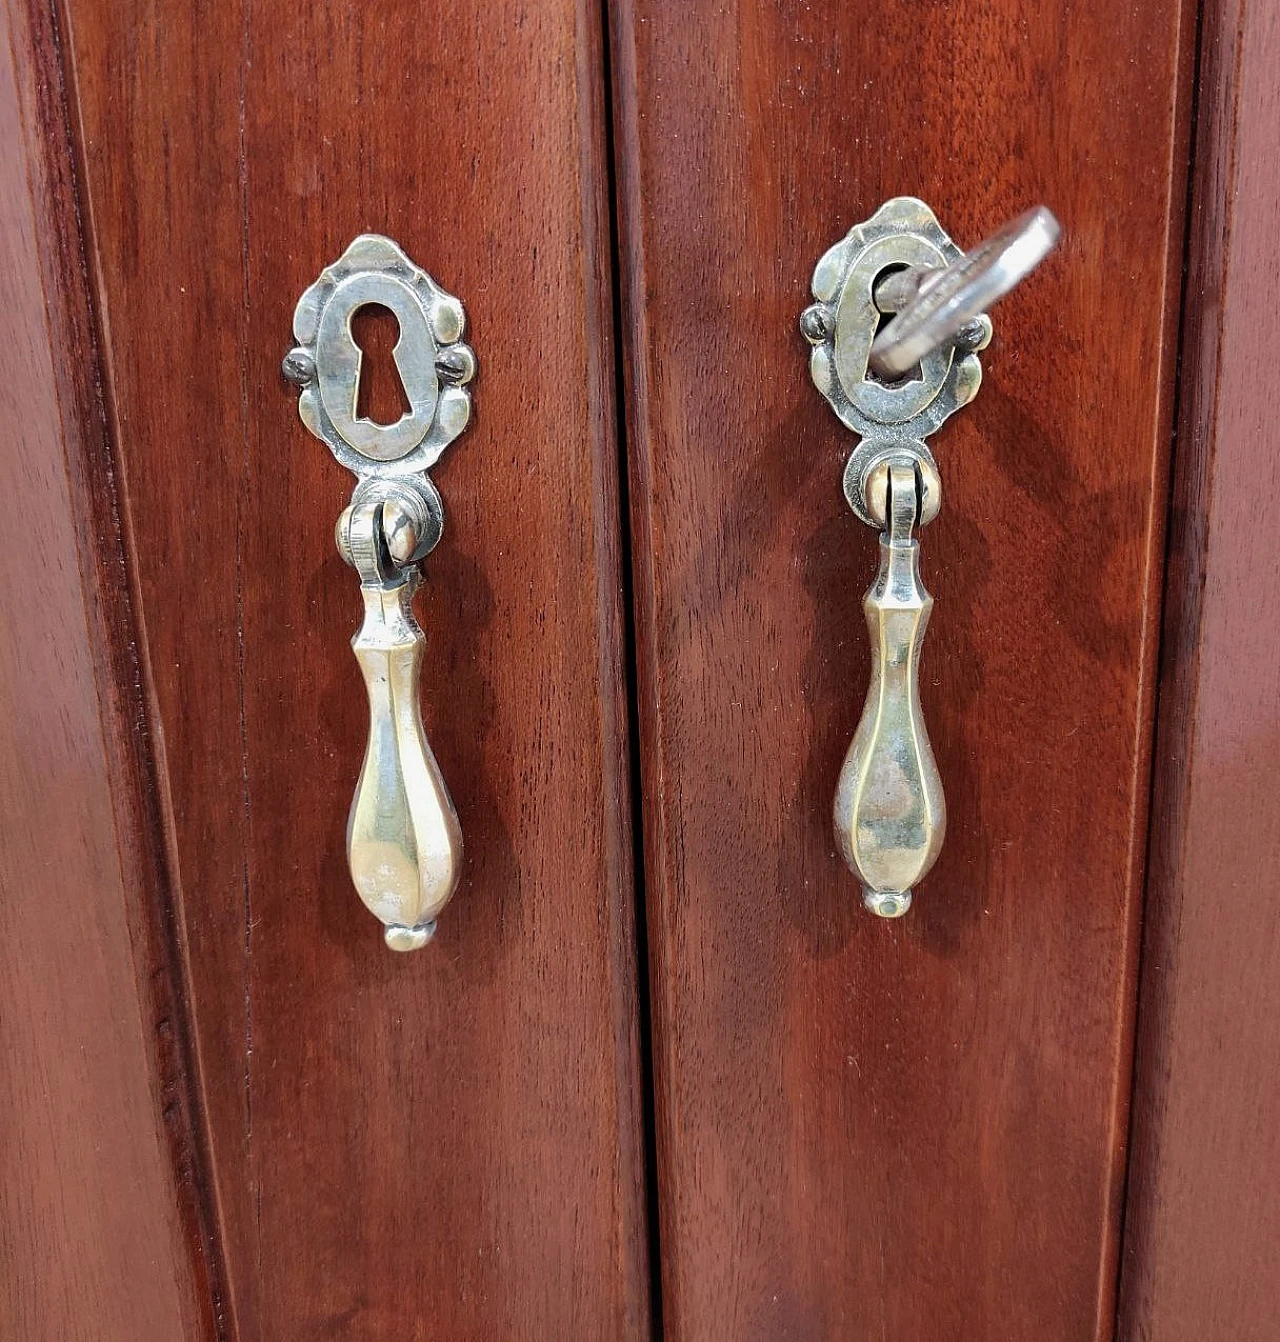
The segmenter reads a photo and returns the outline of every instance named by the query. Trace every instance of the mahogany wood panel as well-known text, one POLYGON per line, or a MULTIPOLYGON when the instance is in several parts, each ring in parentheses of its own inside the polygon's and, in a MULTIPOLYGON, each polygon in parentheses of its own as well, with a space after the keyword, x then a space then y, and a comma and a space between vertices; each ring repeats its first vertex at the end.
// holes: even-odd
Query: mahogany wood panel
POLYGON ((172 1015, 163 875, 155 863, 146 745, 138 729, 127 601, 104 422, 94 388, 97 373, 54 28, 47 8, 14 2, 0 8, 0 300, 6 324, 0 347, 0 488, 7 516, 0 530, 0 1124, 0 1335, 20 1342, 125 1342, 212 1337, 216 1276, 205 1259, 198 1204, 199 1160, 192 1142, 181 1022, 172 1015))
POLYGON ((1142 865, 1185 174, 1185 97, 1193 17, 1175 0, 1119 8, 1102 0, 813 5, 619 0, 613 4, 639 634, 642 767, 654 1028, 664 1327, 669 1338, 1085 1339, 1111 1335, 1131 1052, 1136 919, 1142 865), (875 572, 875 538, 844 505, 839 477, 852 442, 811 384, 797 322, 817 257, 888 196, 920 194, 963 246, 1042 199, 1066 225, 1061 252, 998 310, 981 395, 936 436, 945 506, 922 540, 922 572, 937 601, 923 657, 923 702, 951 809, 946 848, 901 924, 869 918, 834 848, 830 815, 836 776, 862 706, 869 660, 860 601, 875 572))
POLYGON ((429 6, 402 0, 300 5, 67 2, 68 31, 111 409, 126 484, 124 505, 145 630, 147 684, 162 752, 171 856, 186 952, 228 1285, 227 1332, 244 1340, 639 1337, 648 1317, 639 1125, 633 894, 625 749, 601 20, 595 6, 567 0, 429 6), (348 645, 360 610, 356 579, 335 554, 331 530, 354 482, 302 426, 279 369, 297 296, 360 231, 387 232, 465 303, 480 364, 473 425, 437 469, 449 521, 417 605, 429 640, 424 668, 427 729, 458 809, 469 855, 463 883, 431 948, 406 958, 389 953, 345 872, 344 825, 367 731, 363 686, 348 645))
POLYGON ((1275 151, 1280 114, 1280 14, 1274 5, 1215 0, 1204 11, 1191 241, 1159 716, 1129 1199, 1122 1275, 1122 1335, 1137 1342, 1269 1342, 1280 1335, 1280 1187, 1280 921, 1280 548, 1274 523, 1280 509, 1274 421, 1280 398, 1280 283, 1273 253, 1280 193, 1275 151))

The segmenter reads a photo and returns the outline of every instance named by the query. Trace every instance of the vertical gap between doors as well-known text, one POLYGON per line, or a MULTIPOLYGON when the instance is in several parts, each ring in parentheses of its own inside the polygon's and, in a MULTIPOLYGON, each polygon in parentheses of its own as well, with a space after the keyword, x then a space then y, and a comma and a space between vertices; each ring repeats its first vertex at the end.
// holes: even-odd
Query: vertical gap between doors
POLYGON ((623 654, 626 682, 627 730, 634 887, 642 1113, 644 1192, 651 1328, 654 1339, 663 1338, 660 1229, 653 1044, 646 897, 637 639, 633 561, 627 414, 626 340, 623 307, 623 273, 615 119, 617 114, 614 83, 613 24, 609 0, 600 0, 605 111, 604 117, 614 351, 615 410, 619 492, 620 552, 623 610, 623 654))

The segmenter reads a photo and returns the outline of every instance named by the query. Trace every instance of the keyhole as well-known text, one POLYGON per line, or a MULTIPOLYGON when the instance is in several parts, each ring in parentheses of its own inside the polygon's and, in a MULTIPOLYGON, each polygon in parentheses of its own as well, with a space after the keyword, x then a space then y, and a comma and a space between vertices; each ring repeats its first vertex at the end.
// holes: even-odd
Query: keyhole
MULTIPOLYGON (((923 380, 923 371, 919 362, 893 382, 886 382, 869 368, 867 374, 868 379, 885 386, 896 387, 923 380)), ((905 264, 893 264, 883 268, 876 276, 872 285, 873 295, 882 281, 894 273, 908 269, 905 264)), ((879 312, 877 326, 873 338, 877 337, 897 314, 893 312, 879 312)))
POLYGON ((400 334, 399 322, 391 310, 379 304, 365 304, 354 313, 351 320, 352 338, 363 353, 356 407, 356 419, 365 419, 384 426, 395 424, 412 410, 392 354, 400 334))

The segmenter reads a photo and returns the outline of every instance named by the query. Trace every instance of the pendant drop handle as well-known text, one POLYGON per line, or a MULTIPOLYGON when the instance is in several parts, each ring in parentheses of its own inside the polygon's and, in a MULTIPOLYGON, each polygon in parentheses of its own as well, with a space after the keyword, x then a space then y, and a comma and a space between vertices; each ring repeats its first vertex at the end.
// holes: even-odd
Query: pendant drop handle
POLYGON ((347 822, 347 864, 359 898, 383 925, 385 944, 396 952, 420 949, 433 938, 438 917, 459 883, 463 849, 458 818, 425 733, 419 703, 425 639, 411 609, 422 563, 443 535, 444 504, 428 472, 469 423, 475 355, 464 341, 464 308, 386 236, 364 233, 303 293, 294 312, 295 345, 283 359, 282 374, 299 389, 299 414, 304 424, 357 479, 350 503, 340 516, 335 535, 339 553, 359 574, 365 618, 351 643, 364 680, 369 710, 368 740, 347 822), (389 309, 399 326, 393 356, 406 410, 394 423, 381 423, 359 413, 363 353, 353 337, 352 320, 367 305, 389 309))
POLYGON ((933 602, 919 577, 919 543, 914 537, 920 493, 915 462, 905 457, 891 461, 881 476, 887 496, 875 511, 887 512, 887 525, 880 539, 880 571, 863 602, 871 643, 871 678, 862 716, 840 773, 834 805, 835 830, 843 857, 862 882, 866 908, 883 917, 899 917, 910 909, 913 885, 928 873, 941 850, 945 829, 945 801, 919 701, 919 668, 922 643, 933 602))
POLYGON ((926 439, 977 394, 983 376, 979 356, 993 334, 986 308, 1009 292, 1051 252, 1062 232, 1056 219, 1043 205, 1026 211, 967 254, 953 242, 923 200, 901 196, 887 202, 822 255, 813 273, 813 302, 801 313, 800 329, 808 343, 811 379, 842 422, 859 437, 845 468, 844 493, 857 518, 881 531, 879 572, 863 603, 871 642, 871 678, 864 709, 838 779, 833 810, 839 853, 861 882, 866 909, 885 918, 899 918, 912 906, 913 888, 933 867, 945 832, 945 799, 921 711, 919 684, 921 647, 933 603, 920 578, 917 531, 939 515, 941 478, 926 439))
POLYGON ((388 498, 375 495, 347 509, 338 525, 338 548, 360 575, 365 614, 352 646, 365 681, 369 707, 369 738, 347 825, 347 858, 352 880, 363 903, 384 925, 384 939, 391 950, 406 951, 422 948, 434 935, 438 915, 455 890, 461 869, 462 837, 453 803, 426 737, 420 710, 420 676, 425 639, 411 606, 421 576, 414 557, 433 547, 443 528, 438 500, 419 487, 398 485, 388 498))

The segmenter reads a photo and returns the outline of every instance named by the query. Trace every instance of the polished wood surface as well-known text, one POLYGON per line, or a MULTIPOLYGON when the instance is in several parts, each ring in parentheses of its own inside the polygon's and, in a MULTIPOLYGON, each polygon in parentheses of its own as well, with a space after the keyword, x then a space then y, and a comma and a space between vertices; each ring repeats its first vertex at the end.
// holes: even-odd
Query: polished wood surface
POLYGON ((633 889, 625 744, 601 26, 595 7, 560 1, 435 7, 408 3, 180 6, 68 0, 67 58, 75 89, 91 257, 103 322, 106 392, 122 465, 125 519, 145 630, 145 681, 161 758, 169 857, 187 959, 227 1290, 223 1329, 241 1340, 642 1337, 648 1294, 640 1160, 633 889), (424 672, 426 727, 459 812, 468 854, 463 882, 430 948, 405 958, 390 954, 345 871, 344 826, 367 732, 363 686, 348 644, 360 614, 357 582, 335 553, 331 531, 354 481, 304 429, 279 369, 297 296, 359 231, 387 232, 465 304, 479 364, 473 424, 435 471, 448 521, 417 604, 428 641, 424 672))
MULTIPOLYGON (((596 4, 203 6, 13 2, 0 18, 0 281, 11 323, 0 366, 10 430, 0 466, 12 519, 0 538, 0 1071, 0 1333, 38 1342, 282 1342, 318 1338, 1109 1338, 1138 1341, 1276 1337, 1277 1146, 1275 877, 1276 549, 1260 520, 1280 493, 1267 431, 1273 391, 1276 15, 1241 0, 1209 0, 1201 19, 1195 181, 1186 181, 1196 15, 1186 0, 1116 10, 1097 0, 826 7, 607 0, 611 71, 596 4), (924 653, 924 707, 951 808, 944 856, 901 925, 868 918, 830 835, 831 796, 869 673, 860 598, 874 571, 875 538, 844 507, 838 477, 852 442, 810 383, 796 322, 819 254, 890 194, 921 194, 964 246, 1038 198, 1065 222, 1063 251, 999 310, 980 397, 936 436, 946 506, 922 539, 922 573, 937 602, 924 653), (433 947, 395 958, 349 886, 342 833, 366 734, 363 688, 349 646, 360 598, 331 541, 352 480, 304 430, 278 369, 296 296, 360 230, 387 231, 466 304, 480 361, 475 422, 437 469, 449 521, 422 592, 427 727, 461 814, 469 865, 433 947), (654 1089, 642 1097, 622 602, 625 563, 634 586, 654 1089), (611 262, 620 266, 632 515, 628 556, 618 499, 611 262), (1130 1169, 1125 1161, 1154 700, 1159 706, 1130 1169), (1182 369, 1168 575, 1162 534, 1180 319, 1182 369), (611 253, 605 121, 612 87, 619 250, 611 253), (646 1209, 641 1107, 652 1103, 658 1152, 646 1209), (658 1217, 661 1299, 651 1307, 647 1217, 658 1217), (1187 187, 1192 186, 1188 280, 1179 294, 1187 187)), ((368 414, 399 413, 386 316, 365 315, 368 414)))
POLYGON ((212 1337, 218 1282, 206 1255, 208 1235, 197 1197, 203 1165, 195 1142, 183 1024, 171 1011, 174 994, 163 877, 155 858, 151 781, 132 664, 132 615, 123 576, 109 448, 95 385, 98 370, 84 274, 55 27, 42 5, 0 6, 0 303, 6 322, 0 349, 0 486, 7 517, 0 529, 0 1304, 0 1335, 15 1342, 131 1342, 212 1337))
POLYGON ((1119 9, 1105 2, 810 6, 615 0, 612 17, 625 297, 645 828, 665 1336, 672 1338, 1102 1339, 1112 1332, 1142 866, 1185 175, 1185 109, 1193 16, 1176 0, 1119 9), (830 801, 869 675, 861 596, 874 574, 875 537, 845 507, 839 477, 853 442, 810 383, 797 322, 817 257, 891 194, 920 194, 967 247, 1031 202, 1046 201, 1066 226, 1062 250, 998 310, 980 396, 935 437, 945 505, 922 539, 922 576, 937 600, 923 655, 923 701, 951 812, 943 855, 901 924, 870 919, 833 847, 830 801))
POLYGON ((1280 195, 1275 153, 1280 113, 1280 12, 1273 6, 1213 0, 1204 11, 1193 205, 1160 704, 1134 1104, 1133 1149, 1122 1276, 1122 1336, 1135 1342, 1268 1342, 1280 1336, 1280 1183, 1280 920, 1280 550, 1275 523, 1280 503, 1274 420, 1280 397, 1280 286, 1274 254, 1280 195))

